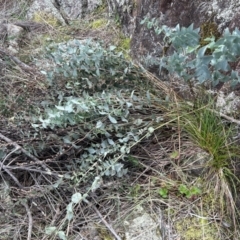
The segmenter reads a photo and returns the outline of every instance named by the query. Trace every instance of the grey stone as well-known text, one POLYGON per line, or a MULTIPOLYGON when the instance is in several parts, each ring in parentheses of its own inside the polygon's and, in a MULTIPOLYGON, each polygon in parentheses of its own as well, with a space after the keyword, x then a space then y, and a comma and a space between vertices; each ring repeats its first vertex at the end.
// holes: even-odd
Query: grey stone
POLYGON ((160 223, 158 221, 154 220, 152 216, 146 212, 144 210, 141 206, 138 206, 138 209, 134 210, 134 211, 130 217, 124 222, 125 232, 125 239, 128 240, 163 240, 162 236, 160 223))

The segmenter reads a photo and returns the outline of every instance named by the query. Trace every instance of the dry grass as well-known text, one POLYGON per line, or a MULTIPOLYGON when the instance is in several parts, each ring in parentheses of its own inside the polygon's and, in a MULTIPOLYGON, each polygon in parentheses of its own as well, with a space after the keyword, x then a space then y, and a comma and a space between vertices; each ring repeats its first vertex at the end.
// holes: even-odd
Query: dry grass
POLYGON ((0 19, 5 19, 16 18, 20 19, 24 17, 28 6, 31 4, 32 0, 0 0, 0 19))

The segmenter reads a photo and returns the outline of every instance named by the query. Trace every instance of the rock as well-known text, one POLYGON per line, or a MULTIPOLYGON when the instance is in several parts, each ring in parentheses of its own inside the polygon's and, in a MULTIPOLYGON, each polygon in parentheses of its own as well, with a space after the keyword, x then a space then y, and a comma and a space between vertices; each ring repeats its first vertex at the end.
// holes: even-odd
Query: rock
POLYGON ((94 10, 99 6, 103 4, 102 0, 81 0, 83 1, 75 0, 62 0, 60 4, 60 7, 61 9, 71 21, 76 19, 85 17, 86 15, 94 10))
POLYGON ((47 24, 54 26, 59 24, 66 25, 66 23, 64 19, 60 13, 51 0, 34 0, 32 4, 29 8, 27 14, 27 18, 34 21, 47 24))
POLYGON ((240 97, 236 96, 234 92, 232 92, 226 95, 221 91, 218 94, 216 103, 216 107, 218 107, 220 112, 227 115, 230 114, 230 115, 235 113, 239 108, 240 110, 240 97))
MULTIPOLYGON (((228 27, 231 22, 234 21, 234 20, 239 14, 240 7, 239 2, 238 0, 227 0, 225 1, 213 0, 208 2, 209 8, 207 9, 211 11, 214 16, 215 14, 214 20, 216 21, 221 32, 227 27, 228 27)), ((239 28, 240 27, 239 23, 234 26, 239 28)))
POLYGON ((139 240, 159 240, 164 239, 161 232, 160 225, 159 227, 160 223, 159 221, 155 221, 151 216, 151 215, 144 211, 144 209, 140 206, 138 206, 138 207, 132 214, 124 223, 125 229, 125 239, 128 240, 138 239, 139 240))
POLYGON ((210 162, 211 158, 211 156, 206 152, 202 150, 202 151, 197 152, 194 154, 193 155, 191 159, 192 159, 192 163, 191 168, 188 172, 192 175, 196 176, 197 177, 201 177, 205 173, 207 168, 207 164, 210 162))
POLYGON ((55 1, 47 0, 35 0, 29 9, 27 15, 28 19, 41 21, 54 26, 55 25, 59 23, 63 25, 64 25, 68 24, 69 20, 73 20, 85 17, 86 15, 94 10, 99 6, 103 4, 103 0, 81 0, 83 1, 75 0, 53 0, 55 1))
POLYGON ((237 15, 236 13, 230 22, 229 27, 230 31, 232 31, 236 28, 240 28, 240 15, 238 12, 237 15))
POLYGON ((21 21, 10 23, 6 21, 2 21, 0 24, 0 40, 5 49, 8 49, 10 53, 14 55, 18 53, 19 51, 19 43, 22 38, 23 38, 25 31, 31 32, 29 31, 39 30, 39 31, 44 29, 44 25, 35 22, 25 21, 21 21))
POLYGON ((2 24, 0 25, 0 29, 2 29, 0 36, 3 43, 7 42, 8 44, 8 48, 7 48, 10 52, 11 54, 15 54, 19 52, 19 43, 18 45, 19 40, 21 37, 24 30, 23 28, 10 23, 8 24, 2 24))
POLYGON ((3 23, 0 23, 0 40, 3 44, 6 40, 7 38, 7 24, 5 22, 1 22, 3 23))
POLYGON ((17 26, 13 24, 7 24, 7 31, 8 37, 12 39, 14 38, 14 39, 18 38, 21 33, 22 35, 22 33, 24 29, 21 27, 17 26))

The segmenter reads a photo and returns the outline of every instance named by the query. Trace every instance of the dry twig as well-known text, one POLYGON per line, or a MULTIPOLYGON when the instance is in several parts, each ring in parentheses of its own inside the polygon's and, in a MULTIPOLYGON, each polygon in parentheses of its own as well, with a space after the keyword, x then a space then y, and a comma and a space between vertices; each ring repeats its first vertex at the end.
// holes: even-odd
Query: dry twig
POLYGON ((6 166, 4 166, 4 165, 1 161, 0 164, 0 168, 3 169, 4 169, 4 170, 14 181, 18 186, 19 188, 23 188, 23 187, 17 179, 9 169, 8 170, 6 166))
POLYGON ((32 230, 33 222, 32 215, 30 209, 28 205, 25 201, 22 201, 21 203, 25 208, 26 209, 29 221, 28 230, 28 235, 27 240, 31 240, 32 230))
POLYGON ((235 124, 240 125, 240 121, 231 117, 228 116, 222 113, 220 113, 220 116, 228 120, 233 123, 237 123, 235 124))
POLYGON ((20 59, 15 56, 14 56, 6 51, 4 49, 0 48, 0 54, 2 54, 8 56, 9 58, 23 69, 26 71, 30 72, 34 71, 34 69, 21 61, 20 59))
POLYGON ((62 175, 57 174, 53 174, 49 168, 41 161, 34 156, 19 145, 11 140, 0 133, 0 138, 12 145, 16 148, 20 150, 21 150, 21 152, 28 156, 30 158, 35 162, 38 164, 40 164, 44 169, 48 175, 55 175, 59 177, 62 177, 62 175))
POLYGON ((92 206, 91 205, 89 201, 85 199, 85 200, 89 206, 93 208, 94 210, 97 214, 101 220, 113 235, 117 240, 121 240, 121 239, 116 232, 112 227, 104 218, 102 215, 95 206, 92 205, 92 206))

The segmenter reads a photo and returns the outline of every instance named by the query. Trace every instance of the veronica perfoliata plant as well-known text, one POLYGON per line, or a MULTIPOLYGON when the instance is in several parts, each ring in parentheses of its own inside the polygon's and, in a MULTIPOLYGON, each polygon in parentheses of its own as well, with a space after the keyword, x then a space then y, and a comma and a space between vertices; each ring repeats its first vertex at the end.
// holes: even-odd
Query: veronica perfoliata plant
POLYGON ((187 81, 196 80, 201 84, 207 81, 209 81, 216 85, 220 82, 226 82, 231 81, 232 85, 234 85, 240 81, 240 77, 237 71, 230 68, 230 63, 235 63, 239 60, 240 54, 240 32, 237 28, 231 33, 228 28, 223 32, 222 37, 216 40, 214 36, 204 39, 206 45, 202 46, 200 43, 200 28, 194 29, 192 24, 188 27, 180 27, 178 24, 175 28, 171 28, 164 25, 159 27, 158 21, 155 19, 150 20, 146 18, 140 23, 145 24, 149 28, 153 28, 157 35, 162 34, 164 44, 163 49, 169 47, 173 48, 173 53, 168 55, 163 54, 163 56, 159 58, 153 58, 150 56, 146 59, 149 64, 159 65, 160 72, 162 68, 168 69, 169 73, 176 74, 187 81))

